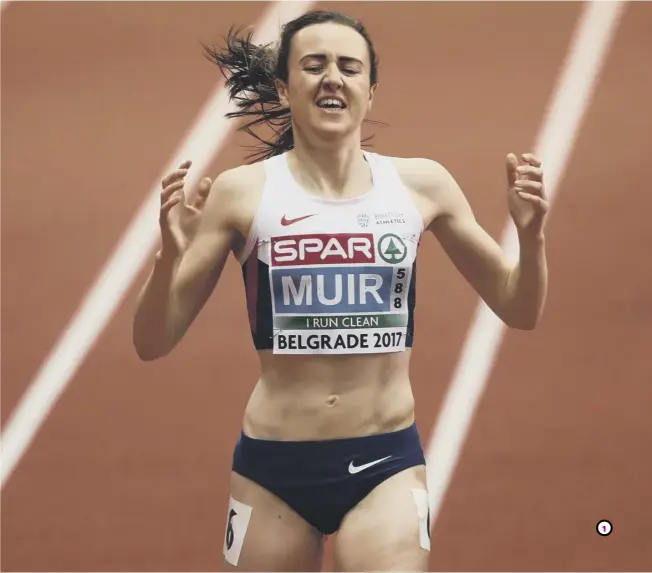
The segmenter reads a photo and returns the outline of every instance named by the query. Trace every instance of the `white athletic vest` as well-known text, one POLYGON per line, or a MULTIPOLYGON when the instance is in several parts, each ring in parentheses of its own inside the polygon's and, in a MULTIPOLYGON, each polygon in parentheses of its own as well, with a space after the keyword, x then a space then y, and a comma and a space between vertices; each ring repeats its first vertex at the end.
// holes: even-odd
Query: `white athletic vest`
POLYGON ((412 347, 416 285, 416 255, 423 228, 422 219, 390 159, 377 154, 364 152, 373 176, 373 189, 362 196, 343 200, 329 200, 310 195, 299 186, 289 170, 286 153, 264 161, 266 180, 261 199, 241 260, 251 332, 256 349, 271 349, 278 354, 347 354, 396 352, 412 347))

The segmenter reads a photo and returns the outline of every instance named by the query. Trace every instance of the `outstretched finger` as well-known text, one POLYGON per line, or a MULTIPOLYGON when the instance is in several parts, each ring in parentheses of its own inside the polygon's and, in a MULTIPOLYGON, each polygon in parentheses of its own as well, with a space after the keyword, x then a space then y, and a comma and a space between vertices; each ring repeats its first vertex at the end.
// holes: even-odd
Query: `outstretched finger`
POLYGON ((161 199, 161 204, 165 203, 174 193, 182 189, 183 189, 185 182, 183 180, 172 183, 164 188, 160 195, 161 199))
POLYGON ((169 212, 170 212, 172 208, 183 201, 183 196, 180 192, 179 194, 174 195, 167 200, 161 207, 160 212, 160 217, 162 218, 166 217, 169 212))
POLYGON ((521 180, 516 182, 514 188, 517 192, 524 191, 535 194, 539 196, 543 196, 544 192, 544 187, 542 183, 538 181, 530 180, 521 180))
POLYGON ((538 157, 531 153, 526 153, 521 156, 522 160, 535 167, 541 167, 542 162, 541 161, 538 157))
POLYGON ((522 165, 517 168, 517 182, 523 178, 539 181, 543 179, 543 171, 539 168, 534 166, 528 165, 522 165))
POLYGON ((172 183, 179 180, 184 178, 188 172, 188 168, 180 168, 167 175, 163 178, 161 182, 162 188, 165 188, 172 183))
POLYGON ((548 204, 546 200, 545 200, 539 196, 529 193, 523 191, 519 191, 518 194, 520 198, 530 203, 537 208, 540 212, 547 212, 548 208, 548 204))
POLYGON ((506 167, 508 183, 508 187, 512 187, 517 179, 517 175, 518 159, 514 153, 509 153, 506 158, 506 167))

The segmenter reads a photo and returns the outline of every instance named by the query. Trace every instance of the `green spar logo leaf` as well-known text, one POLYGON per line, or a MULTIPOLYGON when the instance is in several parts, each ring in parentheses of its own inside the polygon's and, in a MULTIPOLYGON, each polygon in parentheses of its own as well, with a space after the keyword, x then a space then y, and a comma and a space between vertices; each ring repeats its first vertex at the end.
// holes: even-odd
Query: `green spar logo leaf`
POLYGON ((391 264, 397 264, 403 261, 407 255, 407 248, 403 240, 398 236, 392 233, 387 233, 380 238, 378 245, 379 254, 384 261, 391 264))

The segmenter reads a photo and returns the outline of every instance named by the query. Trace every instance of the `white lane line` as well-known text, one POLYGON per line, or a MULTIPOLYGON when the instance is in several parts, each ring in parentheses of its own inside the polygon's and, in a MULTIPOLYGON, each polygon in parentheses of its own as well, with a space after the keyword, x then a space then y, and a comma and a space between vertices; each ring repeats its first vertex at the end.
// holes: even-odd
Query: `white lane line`
MULTIPOLYGON (((193 159, 193 168, 187 178, 189 188, 193 188, 221 148, 231 128, 231 123, 223 115, 233 108, 224 89, 220 87, 214 92, 171 159, 152 185, 147 197, 96 280, 13 412, 2 435, 2 446, 0 462, 0 488, 4 487, 8 478, 31 443, 42 424, 118 307, 126 292, 157 244, 160 179, 187 158, 193 159)), ((256 27, 255 42, 266 43, 277 40, 282 23, 299 16, 315 3, 308 0, 273 2, 256 27)))
MULTIPOLYGON (((569 158, 584 115, 592 97, 603 64, 613 39, 618 22, 623 12, 625 1, 607 2, 594 0, 586 3, 573 35, 569 49, 533 150, 544 161, 547 192, 552 205, 569 158)), ((506 327, 481 300, 463 347, 454 375, 433 430, 427 451, 428 481, 431 515, 431 524, 435 524, 478 404, 486 385, 506 327)), ((518 260, 518 242, 513 223, 508 218, 501 245, 513 261, 518 260)))

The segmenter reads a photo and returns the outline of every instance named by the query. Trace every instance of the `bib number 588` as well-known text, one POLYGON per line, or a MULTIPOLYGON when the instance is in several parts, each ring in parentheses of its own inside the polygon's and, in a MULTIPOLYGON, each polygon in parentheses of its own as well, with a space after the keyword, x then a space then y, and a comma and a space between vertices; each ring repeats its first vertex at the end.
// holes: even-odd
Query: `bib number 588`
POLYGON ((406 268, 399 268, 396 273, 396 279, 394 283, 393 292, 393 307, 396 309, 401 309, 403 305, 404 293, 405 288, 406 268))

